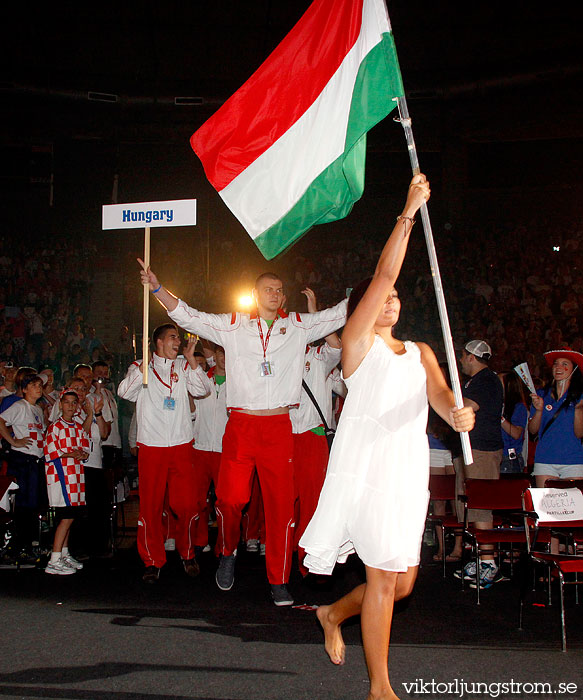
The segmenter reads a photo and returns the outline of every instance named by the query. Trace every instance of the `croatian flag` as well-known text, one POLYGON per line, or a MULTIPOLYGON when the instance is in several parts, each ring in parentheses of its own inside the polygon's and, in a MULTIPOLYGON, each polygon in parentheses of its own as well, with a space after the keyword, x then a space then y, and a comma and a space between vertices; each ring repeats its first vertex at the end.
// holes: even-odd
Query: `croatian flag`
POLYGON ((396 104, 393 98, 405 95, 389 20, 384 0, 315 0, 289 34, 250 78, 191 138, 191 146, 201 160, 208 179, 268 260, 285 250, 314 225, 346 217, 363 192, 367 131, 392 111, 396 104))

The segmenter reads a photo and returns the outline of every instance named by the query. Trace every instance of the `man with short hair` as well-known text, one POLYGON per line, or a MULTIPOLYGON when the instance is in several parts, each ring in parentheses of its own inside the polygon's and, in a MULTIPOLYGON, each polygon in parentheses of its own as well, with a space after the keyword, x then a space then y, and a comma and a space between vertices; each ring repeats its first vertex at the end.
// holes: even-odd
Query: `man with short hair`
POLYGON ((188 340, 183 356, 178 356, 181 340, 176 324, 168 323, 155 328, 152 339, 154 353, 149 364, 149 378, 147 386, 143 386, 143 362, 133 362, 118 389, 118 395, 136 404, 140 510, 138 525, 138 551, 146 567, 143 580, 148 583, 155 583, 166 560, 162 515, 166 488, 170 507, 176 517, 176 547, 182 559, 185 572, 190 577, 198 576, 199 570, 194 548, 194 533, 198 513, 193 465, 192 428, 188 394, 199 397, 207 395, 211 389, 210 381, 194 358, 195 339, 188 340))
MULTIPOLYGON (((487 365, 493 354, 490 347, 484 340, 471 340, 465 345, 460 358, 461 370, 469 379, 463 384, 462 391, 465 406, 473 407, 475 414, 475 427, 469 434, 472 446, 473 464, 467 466, 461 456, 453 460, 456 472, 456 496, 465 493, 465 478, 499 479, 503 448, 500 424, 503 407, 503 388, 499 378, 487 365)), ((490 545, 483 545, 481 549, 479 582, 480 588, 489 588, 497 579, 498 571, 490 545)), ((492 527, 492 515, 487 511, 469 509, 468 518, 479 529, 488 529, 492 527)), ((463 572, 459 570, 455 572, 456 577, 475 581, 476 573, 475 562, 469 562, 463 572)), ((463 522, 463 507, 458 499, 456 505, 459 522, 463 522)))
POLYGON ((266 528, 266 568, 274 603, 279 606, 292 605, 293 599, 287 587, 291 567, 294 525, 293 445, 289 409, 299 402, 306 345, 333 332, 344 324, 346 316, 346 301, 326 310, 311 314, 285 313, 281 308, 284 302, 283 283, 275 273, 264 273, 257 278, 253 292, 256 308, 254 313, 208 314, 189 307, 161 285, 153 272, 142 264, 142 283, 147 284, 173 320, 188 331, 221 345, 226 352, 227 404, 230 414, 224 437, 216 504, 219 532, 219 546, 222 556, 215 578, 220 590, 230 590, 234 582, 235 559, 240 533, 241 511, 249 501, 253 474, 256 467, 263 494, 266 528))

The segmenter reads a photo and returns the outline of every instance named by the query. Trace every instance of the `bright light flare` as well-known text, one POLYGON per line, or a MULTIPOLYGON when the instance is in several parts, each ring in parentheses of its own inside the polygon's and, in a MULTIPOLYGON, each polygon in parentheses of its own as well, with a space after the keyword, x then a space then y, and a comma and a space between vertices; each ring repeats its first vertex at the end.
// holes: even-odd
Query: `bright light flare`
POLYGON ((242 295, 239 299, 239 306, 243 308, 248 309, 252 307, 254 303, 253 297, 250 295, 242 295))

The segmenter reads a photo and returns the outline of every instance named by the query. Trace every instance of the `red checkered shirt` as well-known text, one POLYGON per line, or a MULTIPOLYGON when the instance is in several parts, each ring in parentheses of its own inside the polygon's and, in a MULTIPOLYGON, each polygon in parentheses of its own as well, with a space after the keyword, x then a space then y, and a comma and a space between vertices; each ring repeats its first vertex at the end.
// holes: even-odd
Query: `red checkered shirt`
POLYGON ((85 485, 83 465, 81 461, 64 455, 76 449, 80 449, 88 453, 90 449, 89 439, 84 430, 76 423, 69 423, 60 418, 48 427, 44 447, 46 479, 48 487, 59 482, 66 490, 72 505, 83 505, 85 501, 85 485))

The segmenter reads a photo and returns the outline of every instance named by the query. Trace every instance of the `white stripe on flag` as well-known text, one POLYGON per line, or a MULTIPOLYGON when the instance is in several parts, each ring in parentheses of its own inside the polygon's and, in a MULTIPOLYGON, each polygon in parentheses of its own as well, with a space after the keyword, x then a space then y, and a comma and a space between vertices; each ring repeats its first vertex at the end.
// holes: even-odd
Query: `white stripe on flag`
POLYGON ((361 63, 371 50, 381 41, 381 32, 389 32, 389 26, 385 16, 378 17, 379 0, 366 0, 363 4, 363 22, 359 37, 332 78, 317 99, 295 124, 236 178, 219 193, 227 205, 254 239, 282 218, 297 202, 315 179, 343 153, 349 114, 355 83, 361 63))

